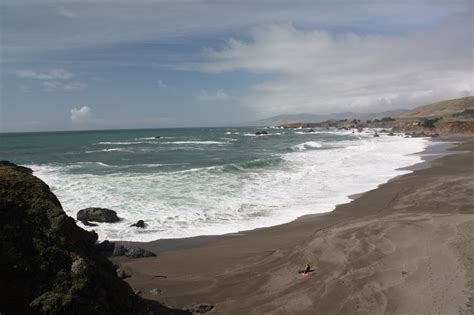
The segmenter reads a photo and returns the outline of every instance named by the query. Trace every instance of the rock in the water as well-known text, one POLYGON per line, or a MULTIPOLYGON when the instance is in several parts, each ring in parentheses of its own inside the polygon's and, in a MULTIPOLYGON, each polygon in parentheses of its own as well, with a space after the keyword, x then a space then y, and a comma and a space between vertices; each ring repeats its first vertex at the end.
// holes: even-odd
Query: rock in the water
POLYGON ((192 306, 189 310, 190 311, 196 313, 204 313, 208 312, 214 308, 214 305, 206 303, 199 303, 201 304, 196 304, 192 306))
POLYGON ((136 258, 151 257, 156 256, 155 254, 151 252, 138 247, 133 247, 131 248, 130 248, 126 251, 125 256, 131 258, 136 258))
POLYGON ((143 220, 139 220, 134 224, 133 224, 129 226, 132 227, 145 228, 146 225, 144 221, 143 220))
POLYGON ((91 207, 93 208, 88 208, 80 210, 77 214, 77 219, 80 221, 86 221, 103 222, 112 223, 120 221, 115 211, 109 209, 101 208, 95 208, 91 207))
POLYGON ((160 136, 156 136, 155 139, 160 139, 162 137, 160 136))
POLYGON ((161 293, 162 292, 161 290, 157 288, 154 288, 149 291, 152 295, 157 295, 161 293))
POLYGON ((256 135, 268 135, 268 132, 264 131, 259 131, 254 134, 256 135))
POLYGON ((95 226, 98 226, 98 224, 92 223, 88 221, 84 220, 79 221, 84 224, 86 226, 93 226, 91 227, 95 226))

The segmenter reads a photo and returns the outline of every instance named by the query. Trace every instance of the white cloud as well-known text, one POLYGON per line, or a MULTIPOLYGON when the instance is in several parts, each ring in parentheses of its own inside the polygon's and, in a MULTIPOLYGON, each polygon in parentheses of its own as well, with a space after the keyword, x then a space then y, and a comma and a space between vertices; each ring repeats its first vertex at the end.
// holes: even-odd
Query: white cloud
POLYGON ((71 79, 74 75, 70 72, 67 71, 63 69, 54 69, 44 72, 37 72, 29 70, 20 70, 15 73, 17 77, 30 79, 41 80, 67 80, 71 79))
POLYGON ((205 90, 201 90, 196 96, 197 101, 208 102, 223 101, 227 101, 231 99, 229 95, 227 93, 222 90, 218 90, 215 92, 209 92, 205 90))
POLYGON ((163 80, 159 80, 158 79, 157 84, 159 88, 164 88, 168 86, 164 83, 164 82, 163 80))
MULTIPOLYGON (((429 31, 417 32, 403 36, 359 35, 351 33, 335 34, 324 31, 300 31, 290 24, 281 24, 260 28, 251 34, 251 41, 230 39, 225 47, 219 50, 209 48, 204 50, 209 62, 181 65, 181 69, 213 73, 236 71, 273 75, 274 78, 252 86, 241 101, 261 113, 268 114, 303 112, 370 111, 407 107, 434 100, 459 97, 474 93, 473 87, 472 30, 469 31, 470 20, 468 17, 429 31)), ((219 99, 218 94, 210 94, 203 91, 200 99, 219 99)), ((220 98, 227 98, 224 92, 220 98)))
POLYGON ((87 87, 87 84, 83 82, 74 79, 74 74, 70 72, 63 69, 53 69, 48 71, 42 72, 38 72, 30 70, 20 70, 15 72, 15 75, 20 78, 40 81, 41 86, 47 91, 51 91, 60 89, 69 90, 81 90, 87 87))
POLYGON ((74 12, 65 8, 66 7, 62 6, 58 9, 57 13, 61 16, 69 18, 76 18, 77 16, 78 15, 74 12))
POLYGON ((81 106, 83 107, 72 108, 70 112, 70 118, 73 123, 80 123, 85 122, 89 120, 91 115, 91 108, 87 106, 81 106))

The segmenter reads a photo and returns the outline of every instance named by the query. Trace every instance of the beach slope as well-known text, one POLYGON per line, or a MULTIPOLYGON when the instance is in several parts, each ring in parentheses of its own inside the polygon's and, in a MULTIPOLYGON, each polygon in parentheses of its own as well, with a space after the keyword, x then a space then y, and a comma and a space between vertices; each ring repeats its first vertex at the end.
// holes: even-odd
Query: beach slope
MULTIPOLYGON (((201 243, 195 239, 178 241, 178 248, 162 252, 158 257, 138 260, 118 259, 114 260, 132 277, 127 279, 132 287, 140 289, 146 298, 158 300, 174 307, 185 308, 197 302, 214 304, 213 314, 340 314, 355 313, 422 314, 433 313, 450 314, 454 313, 473 314, 474 307, 474 140, 465 140, 456 149, 458 153, 435 160, 430 167, 405 175, 361 196, 350 203, 338 206, 334 211, 323 215, 308 216, 284 225, 214 238, 201 243), (309 262, 314 270, 307 277, 297 273, 309 262), (154 295, 149 292, 154 288, 159 288, 160 294, 154 295)), ((145 248, 159 252, 163 250, 164 242, 142 243, 145 248)))

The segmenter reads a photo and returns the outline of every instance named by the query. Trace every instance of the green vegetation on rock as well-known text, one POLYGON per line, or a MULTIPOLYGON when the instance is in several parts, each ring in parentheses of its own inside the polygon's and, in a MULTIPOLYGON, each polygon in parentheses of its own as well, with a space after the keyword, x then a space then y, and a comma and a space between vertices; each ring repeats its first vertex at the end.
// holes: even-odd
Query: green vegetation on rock
POLYGON ((129 285, 116 276, 116 267, 96 250, 95 243, 98 237, 95 233, 85 231, 76 225, 74 219, 68 217, 62 209, 61 204, 45 183, 33 176, 31 170, 2 160, 0 164, 0 249, 1 255, 0 264, 2 296, 0 300, 0 314, 145 314, 145 303, 135 295, 129 285))

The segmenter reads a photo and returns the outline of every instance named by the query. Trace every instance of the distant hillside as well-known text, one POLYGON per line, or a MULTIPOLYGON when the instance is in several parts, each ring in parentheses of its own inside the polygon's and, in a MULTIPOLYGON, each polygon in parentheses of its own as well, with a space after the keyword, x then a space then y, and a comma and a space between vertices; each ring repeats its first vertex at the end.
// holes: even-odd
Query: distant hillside
POLYGON ((421 106, 407 112, 400 116, 400 118, 419 118, 438 117, 442 117, 451 115, 457 113, 462 112, 467 109, 474 109, 474 96, 467 97, 456 99, 443 101, 421 106))
POLYGON ((333 119, 333 120, 348 119, 356 119, 367 120, 380 119, 386 117, 397 117, 402 114, 406 112, 406 110, 395 110, 391 111, 387 111, 379 113, 355 113, 349 112, 329 114, 320 115, 314 114, 305 113, 299 114, 285 114, 272 117, 252 122, 249 122, 238 124, 240 126, 277 126, 290 123, 294 123, 298 122, 305 123, 316 123, 325 121, 333 119))

